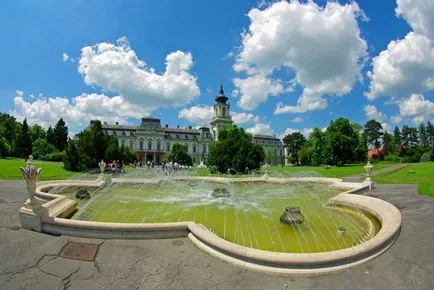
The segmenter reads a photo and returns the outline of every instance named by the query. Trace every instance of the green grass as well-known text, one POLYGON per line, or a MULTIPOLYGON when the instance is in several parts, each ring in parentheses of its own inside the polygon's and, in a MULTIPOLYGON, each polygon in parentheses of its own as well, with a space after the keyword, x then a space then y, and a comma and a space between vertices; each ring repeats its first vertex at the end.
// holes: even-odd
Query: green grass
MULTIPOLYGON (((75 172, 68 171, 64 169, 62 162, 57 162, 39 161, 35 160, 35 167, 42 168, 41 174, 38 180, 57 180, 66 179, 76 174, 75 172)), ((24 159, 16 158, 6 158, 4 159, 0 159, 0 179, 13 180, 24 180, 19 168, 26 166, 24 159)))
POLYGON ((374 180, 379 183, 396 184, 418 184, 418 193, 423 195, 427 195, 434 196, 434 162, 428 162, 426 163, 414 163, 409 166, 396 171, 386 173, 375 176, 374 180))
MULTIPOLYGON (((358 165, 348 165, 341 167, 332 166, 330 169, 326 169, 325 166, 283 166, 273 166, 268 169, 269 174, 272 176, 317 176, 332 177, 337 178, 354 175, 359 175, 364 178, 364 164, 360 164, 358 165)), ((208 176, 210 175, 207 168, 198 168, 194 170, 195 175, 204 176, 208 176)), ((374 164, 374 170, 377 170, 389 167, 392 165, 387 163, 385 164, 374 164)), ((262 173, 264 173, 264 168, 262 168, 262 173)))

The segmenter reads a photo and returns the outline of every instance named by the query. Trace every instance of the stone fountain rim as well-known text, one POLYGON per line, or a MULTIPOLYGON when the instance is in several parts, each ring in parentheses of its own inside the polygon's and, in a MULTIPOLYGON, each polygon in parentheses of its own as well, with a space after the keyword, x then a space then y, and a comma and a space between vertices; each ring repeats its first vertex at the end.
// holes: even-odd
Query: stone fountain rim
MULTIPOLYGON (((313 177, 291 178, 259 177, 245 178, 177 176, 169 180, 202 180, 222 183, 253 182, 264 182, 282 184, 298 183, 303 182, 327 184, 337 188, 348 189, 329 200, 329 204, 338 205, 362 210, 372 214, 381 222, 381 229, 372 239, 353 247, 328 252, 306 253, 291 253, 273 252, 245 247, 225 240, 214 234, 203 225, 192 222, 152 223, 145 224, 96 222, 71 220, 50 216, 41 218, 43 231, 48 233, 72 235, 88 237, 113 238, 128 238, 130 232, 137 232, 136 238, 140 238, 142 232, 145 238, 152 236, 152 231, 157 233, 160 238, 163 232, 169 236, 175 232, 189 237, 191 241, 204 251, 222 260, 255 270, 281 274, 305 274, 310 275, 338 270, 352 266, 373 258, 384 251, 393 244, 399 233, 402 219, 399 210, 393 205, 385 201, 371 197, 354 194, 367 190, 372 186, 372 182, 354 183, 347 183, 338 178, 323 178, 313 177)), ((104 182, 101 178, 93 181, 85 180, 45 181, 37 183, 36 197, 46 200, 53 200, 62 196, 41 192, 44 188, 62 185, 100 187, 104 182)), ((131 183, 154 184, 164 181, 166 178, 152 179, 119 179, 113 179, 113 183, 131 183)))

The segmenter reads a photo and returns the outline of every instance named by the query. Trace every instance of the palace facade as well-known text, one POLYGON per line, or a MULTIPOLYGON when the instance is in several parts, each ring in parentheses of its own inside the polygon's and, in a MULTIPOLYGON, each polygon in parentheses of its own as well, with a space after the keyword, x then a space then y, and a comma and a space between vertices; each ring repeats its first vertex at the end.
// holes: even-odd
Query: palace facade
MULTIPOLYGON (((138 159, 142 160, 146 163, 148 161, 153 161, 157 164, 167 160, 167 156, 175 143, 183 144, 187 149, 188 154, 192 157, 193 163, 198 164, 202 161, 206 161, 210 148, 211 143, 218 139, 218 131, 222 128, 233 123, 230 113, 230 105, 222 87, 221 88, 219 94, 215 99, 213 120, 211 122, 211 129, 207 127, 201 127, 197 129, 190 126, 181 129, 179 125, 175 128, 170 127, 166 124, 162 127, 160 119, 150 117, 142 118, 139 126, 122 125, 118 123, 112 124, 103 123, 102 127, 104 134, 117 137, 120 146, 128 147, 132 151, 136 153, 138 159)), ((268 135, 254 135, 252 141, 262 146, 266 154, 266 158, 263 162, 274 164, 282 164, 284 161, 284 150, 283 145, 280 139, 274 136, 268 135)))

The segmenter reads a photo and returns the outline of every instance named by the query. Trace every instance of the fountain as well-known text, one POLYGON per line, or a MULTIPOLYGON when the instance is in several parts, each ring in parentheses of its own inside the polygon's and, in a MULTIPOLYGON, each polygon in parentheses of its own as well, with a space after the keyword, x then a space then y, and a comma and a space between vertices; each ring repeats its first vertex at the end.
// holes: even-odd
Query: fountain
MULTIPOLYGON (((354 194, 366 189, 366 183, 346 183, 339 179, 306 176, 293 178, 269 176, 269 166, 264 165, 265 175, 255 177, 253 171, 246 177, 238 176, 234 178, 215 176, 185 176, 189 171, 183 170, 181 174, 168 176, 152 171, 139 169, 133 170, 119 178, 114 178, 108 184, 104 174, 105 164, 101 160, 99 178, 94 180, 49 181, 39 183, 29 195, 29 205, 37 199, 45 211, 33 213, 35 227, 30 225, 28 212, 20 210, 21 221, 25 228, 57 234, 70 234, 87 237, 112 238, 152 238, 189 237, 191 241, 206 252, 233 263, 275 273, 289 273, 302 271, 300 265, 306 268, 306 273, 315 273, 320 269, 367 259, 365 252, 368 246, 372 255, 389 247, 399 231, 400 215, 397 209, 384 201, 354 194), (282 214, 282 205, 291 205, 282 214), (88 199, 89 188, 95 188, 91 192, 92 198, 88 199), (75 214, 69 219, 64 219, 76 210, 75 214), (72 187, 83 189, 80 194, 72 187), (71 190, 62 192, 64 186, 71 190)), ((39 173, 29 162, 26 180, 35 180, 39 173)))

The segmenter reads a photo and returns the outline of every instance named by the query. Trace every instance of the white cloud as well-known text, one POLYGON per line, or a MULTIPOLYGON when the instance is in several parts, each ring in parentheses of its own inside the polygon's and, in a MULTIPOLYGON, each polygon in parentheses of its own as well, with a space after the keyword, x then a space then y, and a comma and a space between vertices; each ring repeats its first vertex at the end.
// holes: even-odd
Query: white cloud
POLYGON ((239 112, 231 112, 232 118, 232 119, 236 125, 248 124, 257 123, 259 122, 259 117, 251 113, 239 112))
POLYGON ((410 25, 414 32, 428 36, 432 41, 434 38, 434 2, 431 0, 397 0, 397 7, 395 11, 398 16, 402 16, 410 25))
POLYGON ((257 134, 264 135, 273 135, 274 132, 269 124, 259 123, 258 123, 253 126, 253 127, 246 129, 246 131, 254 135, 259 135, 257 134))
POLYGON ((127 123, 128 118, 138 118, 150 115, 150 112, 133 105, 120 96, 110 97, 99 94, 83 94, 71 99, 60 97, 37 99, 29 103, 23 99, 23 94, 18 93, 14 98, 14 108, 11 113, 20 120, 26 118, 32 124, 36 123, 46 128, 51 125, 54 125, 61 117, 65 120, 72 131, 77 132, 89 124, 90 120, 98 119, 102 121, 127 123))
POLYGON ((178 115, 179 119, 185 119, 192 123, 200 125, 204 125, 209 126, 209 124, 212 118, 213 114, 213 108, 212 106, 204 105, 196 105, 198 106, 193 106, 189 108, 185 108, 180 111, 178 115))
POLYGON ((399 104, 400 115, 404 117, 412 117, 413 123, 418 124, 422 122, 430 119, 431 115, 434 115, 434 102, 425 99, 423 95, 412 94, 410 98, 404 101, 399 104))
POLYGON ((193 58, 190 52, 177 51, 170 53, 166 56, 166 63, 165 71, 160 74, 156 73, 154 68, 148 67, 143 60, 139 59, 135 52, 130 46, 127 39, 124 37, 117 40, 115 44, 103 42, 90 46, 82 47, 79 59, 78 71, 83 75, 85 83, 89 85, 95 85, 101 87, 103 90, 116 93, 124 97, 126 101, 148 108, 151 110, 158 107, 171 106, 178 106, 187 104, 199 96, 200 92, 197 82, 197 78, 189 72, 193 65, 193 58))
POLYGON ((65 63, 66 62, 70 59, 70 57, 67 53, 63 52, 65 53, 62 53, 62 59, 65 63))
POLYGON ((294 123, 299 123, 303 121, 303 119, 299 117, 296 117, 292 119, 291 122, 294 123))
POLYGON ((367 119, 369 120, 374 119, 380 122, 384 121, 386 118, 385 114, 377 109, 374 105, 365 105, 364 109, 366 116, 367 119))
POLYGON ((253 9, 248 13, 251 23, 248 30, 243 34, 241 49, 234 65, 234 71, 246 73, 248 77, 234 79, 235 88, 240 91, 241 98, 238 105, 245 109, 254 109, 261 103, 266 101, 269 96, 280 94, 286 91, 282 84, 292 80, 272 79, 273 73, 282 69, 287 69, 295 73, 295 82, 303 87, 303 93, 299 98, 296 106, 285 106, 281 104, 276 110, 275 114, 288 113, 298 113, 326 108, 327 104, 323 97, 329 95, 343 95, 350 92, 357 79, 361 77, 360 71, 367 55, 367 45, 365 40, 361 38, 357 18, 363 14, 356 2, 342 5, 336 2, 328 2, 325 7, 320 7, 312 1, 301 3, 297 1, 281 1, 270 5, 263 10, 253 9), (244 92, 242 87, 248 79, 256 78, 262 79, 262 84, 255 90, 244 92), (268 80, 269 85, 264 85, 264 80, 268 80))
MULTIPOLYGON (((197 105, 189 108, 185 108, 180 111, 178 115, 179 118, 188 120, 191 123, 208 126, 211 121, 213 117, 213 106, 205 105, 197 105)), ((259 117, 251 113, 239 112, 235 112, 231 111, 232 119, 236 125, 250 124, 259 122, 259 117)))
POLYGON ((380 96, 390 96, 395 100, 406 98, 412 94, 419 94, 434 89, 434 50, 432 41, 425 36, 410 32, 404 39, 390 42, 386 50, 382 51, 378 56, 374 57, 372 63, 373 69, 368 74, 370 81, 370 88, 366 96, 372 100, 380 96))
POLYGON ((291 134, 297 132, 299 132, 303 134, 305 138, 308 138, 313 131, 315 129, 311 128, 296 129, 294 128, 288 128, 280 135, 280 139, 283 139, 286 135, 291 134))
POLYGON ((241 78, 234 78, 233 83, 236 88, 235 95, 240 96, 240 99, 237 104, 241 108, 247 110, 252 110, 259 106, 259 104, 265 102, 269 96, 273 95, 277 95, 283 92, 284 88, 282 84, 277 80, 273 80, 263 75, 260 74, 252 76, 243 79, 241 78))
POLYGON ((368 99, 374 99, 381 96, 387 96, 391 99, 390 103, 398 105, 400 110, 400 114, 391 118, 392 123, 397 124, 408 118, 412 118, 413 123, 417 124, 430 118, 434 113, 433 102, 426 99, 423 94, 434 89, 434 3, 430 0, 397 0, 396 15, 404 18, 412 28, 412 31, 407 34, 404 39, 392 41, 388 44, 387 49, 382 52, 372 60, 372 69, 368 74, 370 81, 369 91, 365 93, 368 99))

